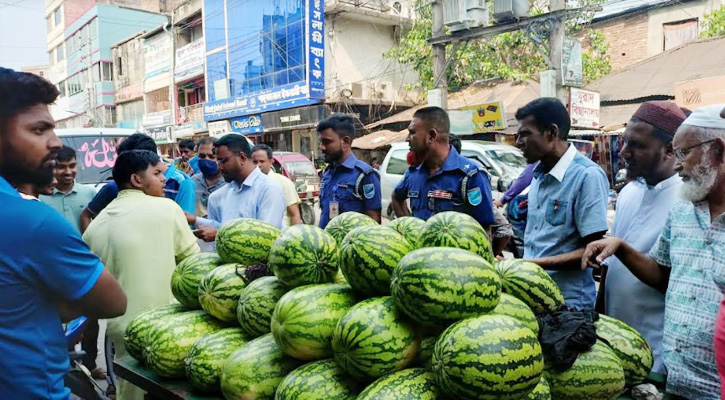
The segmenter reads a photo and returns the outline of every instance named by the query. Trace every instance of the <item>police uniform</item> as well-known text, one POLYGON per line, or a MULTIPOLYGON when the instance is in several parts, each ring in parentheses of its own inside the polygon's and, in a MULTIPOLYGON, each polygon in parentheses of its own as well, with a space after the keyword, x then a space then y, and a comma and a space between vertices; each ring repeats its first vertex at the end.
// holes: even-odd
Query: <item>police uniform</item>
POLYGON ((321 215, 319 227, 323 228, 328 224, 329 220, 344 212, 353 211, 365 214, 367 210, 381 210, 381 203, 380 180, 378 172, 366 163, 359 160, 351 153, 348 158, 336 167, 328 166, 323 173, 320 190, 321 215))
POLYGON ((432 177, 423 164, 409 168, 403 179, 396 187, 394 193, 395 198, 400 201, 409 198, 413 216, 426 220, 435 214, 444 211, 453 211, 462 212, 472 216, 483 226, 493 225, 495 221, 490 183, 488 176, 480 171, 476 163, 460 155, 454 148, 450 146, 450 153, 439 170, 432 177))

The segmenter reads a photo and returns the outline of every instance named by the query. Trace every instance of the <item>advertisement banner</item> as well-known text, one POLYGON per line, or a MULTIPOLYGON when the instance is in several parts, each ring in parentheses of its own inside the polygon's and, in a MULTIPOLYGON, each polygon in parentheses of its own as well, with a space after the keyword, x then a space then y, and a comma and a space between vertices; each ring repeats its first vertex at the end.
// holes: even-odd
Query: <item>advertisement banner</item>
POLYGON ((600 101, 600 96, 598 92, 589 91, 575 88, 570 88, 569 109, 571 120, 571 127, 595 129, 599 127, 600 101))
POLYGON ((581 42, 577 39, 569 37, 563 37, 561 59, 562 82, 563 86, 581 87, 583 83, 583 70, 582 47, 581 42))
POLYGON ((307 0, 307 21, 308 25, 307 30, 307 75, 308 89, 310 98, 325 99, 324 78, 324 35, 324 0, 307 0))
POLYGON ((244 116, 230 119, 231 129, 236 132, 247 135, 252 134, 258 134, 263 132, 263 127, 261 115, 257 114, 244 116))
POLYGON ((493 131, 498 131, 507 128, 507 121, 502 102, 498 101, 461 108, 464 110, 473 110, 473 126, 474 124, 473 133, 481 133, 493 131))
POLYGON ((170 70, 170 59, 169 55, 172 50, 172 44, 171 39, 167 34, 163 33, 144 41, 144 56, 145 80, 161 74, 170 70))
POLYGON ((175 82, 183 81, 203 74, 204 70, 204 62, 205 54, 204 39, 202 38, 188 44, 176 50, 176 55, 174 75, 175 82))
POLYGON ((209 136, 214 137, 219 137, 231 132, 229 121, 227 120, 208 122, 208 126, 209 136))
POLYGON ((172 120, 170 110, 161 111, 152 113, 148 113, 143 115, 143 127, 152 127, 170 125, 172 120))

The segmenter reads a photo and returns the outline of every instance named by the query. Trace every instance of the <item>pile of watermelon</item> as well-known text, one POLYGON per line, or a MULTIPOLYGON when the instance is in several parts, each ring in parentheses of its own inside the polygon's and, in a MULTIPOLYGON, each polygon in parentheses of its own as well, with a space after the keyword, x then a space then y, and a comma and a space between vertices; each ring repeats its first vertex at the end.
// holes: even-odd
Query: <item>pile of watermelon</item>
POLYGON ((643 336, 622 322, 605 316, 596 323, 600 340, 565 372, 547 368, 538 339, 538 316, 563 307, 565 299, 548 273, 535 264, 521 260, 495 261, 487 234, 473 218, 462 213, 442 212, 425 222, 408 216, 383 227, 360 213, 344 213, 333 219, 325 230, 300 224, 281 231, 263 222, 247 219, 230 220, 218 231, 218 255, 206 253, 190 257, 179 264, 170 285, 179 304, 152 309, 136 317, 127 328, 125 346, 129 354, 166 379, 187 379, 200 393, 221 393, 228 400, 255 399, 297 400, 306 399, 444 399, 611 400, 648 377, 653 362, 652 353, 643 336))

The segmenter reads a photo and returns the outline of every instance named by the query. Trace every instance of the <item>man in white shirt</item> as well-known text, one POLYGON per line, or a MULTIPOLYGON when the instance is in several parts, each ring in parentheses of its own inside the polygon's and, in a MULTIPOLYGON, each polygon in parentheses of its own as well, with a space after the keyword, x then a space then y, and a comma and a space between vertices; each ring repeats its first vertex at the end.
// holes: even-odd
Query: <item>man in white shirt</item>
POLYGON ((301 201, 294 184, 289 178, 277 173, 272 169, 273 159, 273 151, 271 147, 264 144, 255 146, 252 150, 252 158, 254 165, 258 167, 262 172, 274 180, 283 190, 287 207, 285 211, 285 215, 283 221, 282 230, 289 226, 302 223, 300 208, 301 201))
MULTIPOLYGON (((676 158, 673 151, 672 140, 677 129, 687 116, 673 103, 665 101, 650 101, 642 104, 627 125, 621 156, 625 162, 628 178, 633 179, 619 194, 612 235, 625 241, 639 252, 649 252, 659 235, 672 205, 678 200, 682 180, 674 170, 676 158)), ((662 344, 665 298, 664 293, 642 282, 625 267, 614 255, 608 259, 604 295, 606 314, 624 321, 642 333, 653 350, 655 360, 653 372, 664 373, 662 358, 662 344)))

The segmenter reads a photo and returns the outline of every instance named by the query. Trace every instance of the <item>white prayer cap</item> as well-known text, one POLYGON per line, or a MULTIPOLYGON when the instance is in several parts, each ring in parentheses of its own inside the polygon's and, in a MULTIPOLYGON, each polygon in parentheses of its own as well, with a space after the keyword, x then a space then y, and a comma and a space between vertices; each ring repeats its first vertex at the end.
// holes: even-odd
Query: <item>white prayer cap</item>
POLYGON ((685 125, 704 128, 725 129, 725 119, 720 116, 721 113, 725 107, 725 104, 717 104, 706 106, 696 109, 682 124, 685 125))

